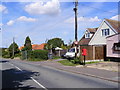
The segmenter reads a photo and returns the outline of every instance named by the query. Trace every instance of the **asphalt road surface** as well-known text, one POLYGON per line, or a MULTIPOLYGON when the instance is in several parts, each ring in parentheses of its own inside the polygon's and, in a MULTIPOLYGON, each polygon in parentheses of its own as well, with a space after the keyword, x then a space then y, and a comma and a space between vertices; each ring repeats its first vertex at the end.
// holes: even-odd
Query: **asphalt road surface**
MULTIPOLYGON (((41 65, 35 64, 31 62, 25 62, 18 60, 0 60, 0 65, 2 65, 1 72, 2 70, 2 89, 15 88, 25 88, 29 89, 42 88, 43 90, 47 90, 55 88, 103 88, 107 90, 109 89, 107 88, 111 88, 110 90, 112 89, 115 90, 115 88, 118 88, 118 83, 104 80, 92 77, 82 75, 73 73, 60 70, 56 69, 55 68, 41 65)), ((0 84, 1 86, 1 82, 0 84)))

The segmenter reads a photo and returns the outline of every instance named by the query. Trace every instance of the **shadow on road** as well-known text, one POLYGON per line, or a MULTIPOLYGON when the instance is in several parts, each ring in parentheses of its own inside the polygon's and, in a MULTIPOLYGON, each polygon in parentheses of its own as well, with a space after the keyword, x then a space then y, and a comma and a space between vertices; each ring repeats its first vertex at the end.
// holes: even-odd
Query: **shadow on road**
POLYGON ((23 85, 23 81, 24 82, 31 79, 30 77, 34 76, 35 75, 39 75, 38 72, 23 71, 19 71, 15 69, 6 69, 8 70, 3 70, 2 73, 2 90, 9 89, 25 89, 23 88, 27 89, 31 89, 36 88, 30 85, 29 86, 29 82, 27 85, 23 85))
POLYGON ((0 60, 0 63, 5 63, 10 62, 6 60, 2 60, 1 62, 0 60))

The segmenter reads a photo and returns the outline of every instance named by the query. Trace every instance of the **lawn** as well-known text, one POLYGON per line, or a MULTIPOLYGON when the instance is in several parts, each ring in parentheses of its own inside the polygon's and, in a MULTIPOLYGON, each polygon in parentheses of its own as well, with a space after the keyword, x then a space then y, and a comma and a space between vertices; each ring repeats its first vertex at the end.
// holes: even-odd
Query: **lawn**
POLYGON ((60 63, 67 66, 75 66, 80 64, 75 64, 71 62, 68 60, 64 60, 60 61, 57 61, 60 63))

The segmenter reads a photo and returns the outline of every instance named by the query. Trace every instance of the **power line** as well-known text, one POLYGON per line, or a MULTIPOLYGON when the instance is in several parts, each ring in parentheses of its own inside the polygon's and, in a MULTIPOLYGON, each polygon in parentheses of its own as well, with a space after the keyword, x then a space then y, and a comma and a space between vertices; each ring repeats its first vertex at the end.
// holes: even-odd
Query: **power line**
POLYGON ((114 14, 112 13, 116 14, 116 13, 108 11, 98 8, 90 6, 83 4, 78 4, 80 5, 89 7, 95 9, 99 10, 103 12, 111 13, 114 14))

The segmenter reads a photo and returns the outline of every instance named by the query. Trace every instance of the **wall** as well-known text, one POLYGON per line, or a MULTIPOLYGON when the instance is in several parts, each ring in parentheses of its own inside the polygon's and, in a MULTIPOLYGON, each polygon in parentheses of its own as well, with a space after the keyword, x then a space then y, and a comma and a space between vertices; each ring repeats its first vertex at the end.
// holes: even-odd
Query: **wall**
POLYGON ((115 34, 111 28, 105 23, 107 22, 103 22, 100 27, 99 27, 97 31, 91 40, 89 44, 90 45, 106 45, 106 36, 102 36, 102 29, 108 29, 109 27, 110 31, 110 35, 111 35, 115 34))
POLYGON ((116 35, 115 35, 107 38, 107 57, 120 57, 120 51, 115 51, 112 49, 114 44, 114 43, 118 43, 120 40, 120 34, 116 35))

